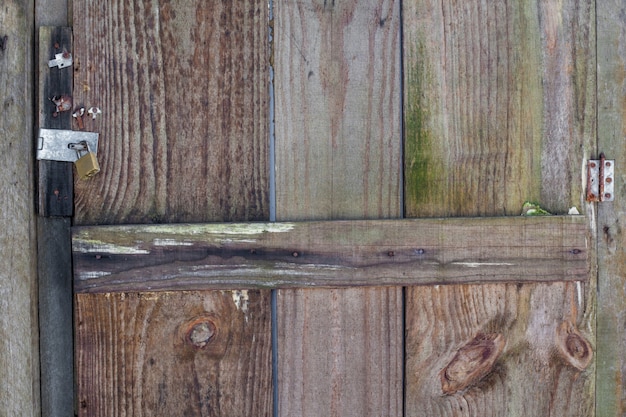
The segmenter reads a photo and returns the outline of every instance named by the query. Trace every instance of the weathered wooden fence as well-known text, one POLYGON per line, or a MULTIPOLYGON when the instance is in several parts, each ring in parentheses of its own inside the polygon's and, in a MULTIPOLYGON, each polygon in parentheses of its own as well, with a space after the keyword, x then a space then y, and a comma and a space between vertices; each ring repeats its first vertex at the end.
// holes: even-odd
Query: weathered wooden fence
MULTIPOLYGON (((140 1, 74 2, 68 16, 74 32, 73 102, 103 109, 97 120, 85 119, 85 129, 101 132, 100 174, 87 182, 76 182, 74 224, 87 227, 74 229, 77 398, 54 382, 72 377, 52 340, 69 341, 49 331, 55 321, 42 314, 42 402, 45 416, 74 404, 78 415, 270 415, 275 408, 279 415, 524 415, 619 416, 626 410, 624 308, 624 177, 618 169, 626 163, 623 87, 626 80, 623 24, 625 2, 553 1, 538 2, 318 1, 267 3, 249 0, 237 3, 140 1), (602 151, 617 162, 615 202, 595 205, 584 202, 584 162, 602 151), (214 247, 208 239, 193 240, 200 230, 223 230, 218 222, 270 221, 282 225, 314 219, 318 223, 300 223, 283 242, 266 233, 264 244, 234 224, 214 247), (576 205, 583 216, 515 220, 525 200, 536 200, 557 215, 576 205), (211 262, 225 271, 217 285, 200 272, 211 262), (294 279, 310 261, 324 276, 294 279), (153 227, 149 223, 214 223, 202 226, 153 227), (390 220, 403 217, 456 217, 443 220, 390 220), (250 270, 267 267, 261 281, 250 270), (274 99, 267 90, 272 66, 274 99), (498 279, 501 264, 513 266, 498 279), (355 268, 353 274, 341 275, 340 268, 355 268), (539 240, 536 225, 546 225, 539 240), (228 273, 239 276, 228 286, 228 273)), ((33 206, 33 108, 33 75, 42 63, 32 64, 35 25, 63 24, 64 14, 50 2, 24 3, 8 2, 0 11, 0 96, 4 104, 0 125, 4 130, 2 179, 10 203, 0 211, 4 222, 1 337, 0 347, 1 407, 9 416, 40 414, 35 222, 33 206)), ((69 251, 69 219, 39 219, 40 280, 59 247, 69 251)), ((67 308, 57 308, 50 294, 70 298, 50 277, 42 279, 41 309, 67 321, 67 308)))

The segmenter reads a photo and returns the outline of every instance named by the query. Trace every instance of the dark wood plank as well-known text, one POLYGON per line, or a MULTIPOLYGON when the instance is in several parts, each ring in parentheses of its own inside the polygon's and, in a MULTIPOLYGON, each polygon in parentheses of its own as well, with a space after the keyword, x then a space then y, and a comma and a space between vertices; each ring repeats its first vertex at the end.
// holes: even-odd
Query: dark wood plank
POLYGON ((626 221, 626 192, 623 187, 626 164, 626 150, 623 145, 626 134, 626 99, 623 92, 623 87, 626 82, 626 40, 624 36, 624 28, 626 12, 626 3, 618 1, 597 2, 598 59, 598 150, 605 153, 607 158, 614 159, 619 176, 617 180, 620 185, 615 190, 615 201, 598 205, 598 273, 597 332, 596 416, 622 416, 626 414, 626 305, 626 255, 623 248, 626 247, 626 236, 622 226, 626 221))
POLYGON ((93 4, 75 1, 73 13, 77 62, 75 70, 75 101, 88 107, 97 106, 103 112, 96 120, 86 119, 86 129, 101 132, 99 156, 101 172, 91 180, 76 182, 76 224, 96 224, 194 222, 240 220, 263 220, 268 218, 268 78, 268 2, 253 0, 222 3, 153 1, 104 2, 93 4))
POLYGON ((114 416, 118 415, 151 416, 272 416, 272 397, 266 393, 271 390, 271 367, 267 366, 271 355, 271 335, 268 304, 270 293, 266 291, 215 291, 211 292, 134 293, 102 294, 80 294, 76 296, 76 325, 77 339, 81 342, 77 360, 81 367, 78 376, 78 412, 80 416, 114 416))
POLYGON ((76 292, 88 292, 263 287, 268 288, 397 285, 573 280, 586 281, 590 270, 588 244, 587 221, 583 216, 525 217, 499 218, 343 221, 284 223, 259 223, 235 224, 107 226, 75 228, 73 238, 73 251, 76 292))
POLYGON ((36 417, 41 415, 39 389, 37 301, 37 242, 35 232, 33 137, 34 104, 33 83, 34 68, 33 63, 34 32, 33 19, 33 1, 19 1, 9 0, 3 2, 0 8, 0 101, 2 108, 0 115, 0 190, 6 199, 0 208, 0 220, 2 227, 0 238, 0 312, 0 411, 3 415, 36 417))
MULTIPOLYGON (((276 219, 280 221, 326 219, 392 218, 401 216, 401 158, 400 5, 399 1, 363 0, 334 1, 310 0, 298 2, 274 1, 275 126, 276 146, 276 219)), ((278 413, 283 416, 402 416, 402 289, 397 287, 390 288, 329 290, 280 290, 277 295, 278 327, 278 413)))
MULTIPOLYGON (((56 54, 66 51, 72 54, 72 29, 67 27, 41 27, 39 31, 38 54, 38 93, 37 97, 38 127, 54 129, 71 129, 73 110, 57 113, 56 106, 51 99, 63 96, 72 97, 73 79, 73 68, 69 67, 63 68, 48 68, 48 61, 54 58, 56 54)), ((41 160, 37 162, 38 168, 38 211, 41 216, 71 217, 74 211, 73 164, 69 162, 49 161, 41 160)))
MULTIPOLYGON (((42 414, 51 417, 70 415, 74 410, 74 390, 68 390, 67 386, 74 386, 73 349, 72 270, 70 227, 72 220, 68 217, 44 217, 49 216, 70 216, 73 212, 73 184, 71 163, 51 161, 39 161, 39 213, 45 215, 37 220, 38 267, 40 357, 41 377, 41 404, 42 414)), ((52 117, 55 107, 48 98, 63 94, 71 95, 72 79, 72 68, 48 68, 47 61, 65 50, 71 51, 72 30, 68 27, 41 27, 39 31, 38 78, 39 128, 71 129, 71 112, 52 117)))
MULTIPOLYGON (((103 113, 95 119, 85 119, 85 129, 100 132, 99 157, 101 172, 90 180, 76 182, 76 224, 106 224, 268 220, 268 182, 268 10, 266 2, 254 0, 231 2, 175 1, 114 1, 93 4, 73 1, 76 64, 74 84, 75 102, 99 107, 103 113)), ((91 296, 75 295, 78 327, 76 344, 79 414, 92 416, 151 415, 270 415, 272 407, 270 328, 270 291, 255 292, 246 311, 240 310, 231 296, 222 292, 198 291, 178 294, 159 293, 101 294, 91 296), (202 314, 228 318, 229 339, 221 341, 228 353, 221 355, 186 349, 168 330, 202 314), (148 345, 127 333, 144 327, 162 338, 149 338, 148 345), (138 314, 130 325, 120 313, 138 314), (115 387, 125 387, 130 390, 119 396, 115 387), (125 354, 110 362, 117 351, 125 354)))
POLYGON ((41 384, 41 401, 42 415, 50 417, 60 417, 70 415, 74 410, 74 390, 67 387, 74 387, 74 368, 72 266, 70 228, 71 218, 53 218, 39 217, 37 223, 39 301, 38 306, 39 320, 41 384))
MULTIPOLYGON (((582 188, 582 163, 594 151, 596 122, 595 63, 595 3, 572 0, 560 2, 439 2, 415 0, 403 3, 405 83, 405 191, 407 216, 487 216, 518 215, 525 200, 535 200, 552 213, 566 213, 573 205, 586 214, 590 260, 594 271, 594 208, 585 203, 582 188)), ((458 285, 408 288, 406 294, 406 416, 495 416, 513 414, 538 415, 591 416, 594 412, 595 277, 591 274, 579 283, 458 285), (456 355, 466 351, 490 357, 494 350, 484 350, 473 343, 482 338, 506 343, 488 371, 478 369, 468 353, 462 362, 453 362, 456 355), (453 381, 464 381, 464 389, 449 391, 453 381), (576 351, 562 350, 569 340, 576 351), (583 367, 575 359, 576 354, 585 359, 583 367), (468 382, 467 375, 479 375, 468 382)))

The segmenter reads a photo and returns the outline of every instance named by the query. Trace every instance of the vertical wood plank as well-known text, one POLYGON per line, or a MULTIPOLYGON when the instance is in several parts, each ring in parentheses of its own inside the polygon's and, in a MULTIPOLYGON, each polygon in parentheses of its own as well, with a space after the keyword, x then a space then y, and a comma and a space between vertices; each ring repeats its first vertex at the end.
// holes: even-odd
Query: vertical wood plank
POLYGON ((311 1, 295 4, 277 0, 275 21, 276 37, 274 48, 276 79, 276 215, 279 220, 303 220, 349 218, 373 218, 396 217, 400 215, 400 118, 399 3, 391 1, 369 0, 340 2, 311 1))
MULTIPOLYGON (((38 217, 37 222, 38 266, 40 359, 41 375, 41 407, 43 415, 51 417, 71 415, 74 411, 74 391, 66 388, 74 385, 73 350, 72 271, 70 232, 71 218, 54 216, 70 216, 73 212, 73 163, 50 161, 38 161, 39 173, 39 214, 51 217, 38 217)), ((72 30, 68 27, 40 27, 38 43, 38 91, 37 100, 38 126, 42 128, 71 129, 71 112, 62 113, 53 118, 56 107, 48 98, 59 95, 72 95, 72 68, 48 68, 47 61, 65 50, 72 52, 72 30)))
POLYGON ((33 164, 33 73, 32 52, 34 45, 33 2, 8 0, 0 8, 0 100, 2 107, 0 114, 0 127, 3 137, 0 143, 0 189, 7 201, 0 208, 0 220, 4 228, 0 240, 0 336, 0 409, 4 415, 40 416, 37 305, 37 283, 36 250, 33 164))
POLYGON ((266 394, 271 388, 271 367, 267 366, 271 352, 269 305, 269 291, 221 291, 223 292, 119 293, 102 295, 88 294, 77 294, 76 333, 82 345, 77 354, 81 367, 78 378, 79 392, 78 405, 79 415, 90 416, 271 416, 272 396, 266 394))
POLYGON ((101 172, 91 180, 76 182, 76 224, 188 222, 242 220, 262 220, 268 218, 268 57, 267 2, 255 0, 232 2, 174 2, 153 0, 125 2, 75 2, 73 13, 77 61, 75 71, 75 101, 87 107, 98 106, 103 112, 96 120, 86 119, 86 129, 101 132, 99 155, 101 172))
POLYGON ((478 1, 457 4, 427 0, 413 0, 405 3, 404 18, 406 152, 406 208, 408 216, 518 215, 524 201, 535 200, 554 213, 566 213, 571 206, 583 206, 582 163, 595 136, 594 63, 594 10, 589 2, 571 0, 566 2, 514 3, 503 1, 486 3, 478 1))
MULTIPOLYGON (((276 110, 276 220, 400 217, 401 213, 400 196, 400 75, 399 2, 372 0, 338 2, 315 1, 291 2, 275 1, 275 42, 274 47, 276 110)), ((280 416, 347 416, 402 415, 402 290, 398 287, 338 290, 279 290, 277 298, 278 324, 278 411, 280 416)))
MULTIPOLYGON (((565 213, 571 205, 585 210, 592 225, 594 210, 583 202, 581 166, 595 146, 595 11, 592 3, 580 1, 550 2, 441 2, 416 0, 403 3, 405 71, 405 191, 407 216, 475 216, 518 215, 525 200, 536 200, 553 213, 565 213)), ((594 415, 594 361, 578 369, 573 358, 581 356, 588 360, 593 353, 595 279, 581 285, 562 283, 546 284, 416 287, 406 289, 406 416, 560 415, 585 416, 594 415), (452 365, 455 355, 479 335, 499 335, 505 342, 504 349, 488 372, 471 381, 461 390, 443 393, 443 376, 449 381, 464 375, 452 365), (574 341, 578 351, 559 350, 564 340, 574 341)))
MULTIPOLYGON (((232 2, 174 1, 147 1, 73 2, 76 59, 74 92, 76 104, 99 107, 103 113, 95 119, 85 119, 85 129, 101 132, 100 173, 89 181, 76 182, 76 224, 188 222, 268 220, 268 95, 268 3, 257 0, 232 2)), ((77 333, 78 415, 123 416, 161 415, 270 416, 272 408, 270 291, 247 292, 249 299, 218 290, 180 293, 130 293, 121 295, 75 296, 77 333), (190 348, 177 332, 196 318, 206 316, 220 321, 215 338, 204 347, 190 348)), ((210 325, 199 324, 197 338, 207 334, 210 325)))
MULTIPOLYGON (((73 77, 72 67, 61 69, 57 67, 49 68, 47 64, 55 55, 66 51, 72 53, 73 49, 71 28, 55 27, 41 27, 39 31, 37 76, 38 74, 37 105, 38 127, 53 129, 71 129, 73 106, 71 111, 57 112, 57 108, 51 99, 63 97, 72 97, 73 77)), ((73 164, 68 162, 38 160, 38 211, 41 216, 50 217, 71 217, 74 212, 73 164)))
POLYGON ((607 158, 614 159, 618 175, 616 179, 615 202, 598 204, 598 294, 597 331, 597 391, 596 416, 623 416, 626 412, 626 321, 626 255, 624 251, 626 244, 626 236, 621 225, 626 221, 626 210, 624 185, 626 162, 626 150, 623 145, 626 135, 626 100, 624 93, 626 82, 626 1, 604 1, 597 3, 598 53, 598 150, 606 154, 607 158))

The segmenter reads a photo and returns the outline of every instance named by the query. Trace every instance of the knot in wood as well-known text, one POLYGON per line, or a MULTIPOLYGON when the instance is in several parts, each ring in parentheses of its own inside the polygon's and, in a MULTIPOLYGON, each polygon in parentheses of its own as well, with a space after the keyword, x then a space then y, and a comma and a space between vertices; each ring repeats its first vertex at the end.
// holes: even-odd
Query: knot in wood
POLYGON ((505 345, 505 338, 500 334, 487 334, 479 333, 471 340, 459 349, 454 357, 444 369, 440 372, 440 376, 442 387, 444 394, 451 394, 462 390, 482 380, 492 369, 497 359, 501 353, 505 345))
POLYGON ((580 333, 570 321, 564 321, 558 326, 556 334, 557 339, 556 342, 557 346, 562 357, 568 364, 579 370, 584 370, 590 363, 593 355, 591 345, 580 333))
POLYGON ((198 349, 202 349, 207 346, 216 333, 216 329, 215 324, 211 321, 207 319, 203 318, 204 319, 199 319, 191 323, 187 332, 187 341, 194 347, 198 349))

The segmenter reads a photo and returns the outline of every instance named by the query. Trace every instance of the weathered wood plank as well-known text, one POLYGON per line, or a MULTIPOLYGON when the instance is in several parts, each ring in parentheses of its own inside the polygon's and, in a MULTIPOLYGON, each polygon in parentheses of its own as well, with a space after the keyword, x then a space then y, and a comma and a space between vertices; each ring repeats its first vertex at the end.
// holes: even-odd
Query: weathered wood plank
MULTIPOLYGON (((569 364, 573 357, 590 359, 591 352, 575 351, 583 345, 577 337, 566 340, 573 347, 569 354, 564 354, 557 348, 564 340, 556 331, 562 323, 576 323, 583 319, 584 300, 577 284, 557 282, 549 284, 441 286, 410 288, 407 295, 406 327, 407 331, 406 353, 407 381, 406 411, 408 416, 581 416, 593 416, 593 397, 589 397, 594 389, 593 365, 582 371, 569 364), (480 333, 501 335, 506 344, 502 353, 484 378, 473 381, 466 388, 447 394, 443 393, 440 373, 451 361, 458 350, 480 333)), ((479 354, 489 355, 490 351, 483 351, 479 354)))
MULTIPOLYGON (((90 180, 76 182, 76 224, 100 224, 268 220, 268 120, 267 89, 269 56, 267 2, 252 0, 229 2, 178 1, 114 1, 96 3, 73 2, 76 64, 74 96, 77 103, 101 108, 102 113, 96 120, 85 119, 86 129, 101 132, 100 173, 90 180)), ((223 292, 199 291, 178 294, 158 293, 76 295, 79 415, 119 416, 124 415, 271 415, 272 405, 270 321, 270 291, 251 292, 247 310, 237 310, 236 300, 223 292), (227 353, 217 355, 209 348, 190 351, 170 330, 198 316, 225 317, 229 339, 220 339, 227 353), (142 329, 150 329, 145 338, 132 336, 142 329), (137 315, 136 321, 127 322, 127 314, 137 315)))
POLYGON ((71 218, 51 218, 39 217, 37 221, 39 310, 40 361, 41 375, 41 403, 42 415, 49 417, 60 417, 72 415, 74 411, 74 390, 67 387, 74 387, 73 303, 71 241, 70 230, 71 218))
POLYGON ((97 106, 103 111, 101 117, 86 120, 86 129, 101 132, 99 156, 101 172, 91 180, 76 182, 76 224, 98 224, 225 221, 232 220, 263 220, 268 218, 268 57, 267 2, 256 0, 208 4, 200 1, 176 2, 154 1, 73 2, 76 60, 74 99, 86 107, 97 106))
POLYGON ((554 213, 567 213, 570 206, 583 206, 581 167, 595 136, 594 9, 589 2, 575 0, 539 3, 498 1, 487 4, 477 1, 460 4, 427 0, 412 0, 404 3, 405 103, 406 216, 445 216, 516 215, 525 200, 540 200, 543 207, 554 213))
MULTIPOLYGON (((498 216, 518 213, 525 200, 536 200, 553 213, 564 213, 573 205, 586 212, 588 226, 593 224, 593 210, 583 202, 581 163, 593 152, 595 137, 595 13, 593 3, 573 0, 561 2, 439 2, 415 0, 403 3, 405 61, 405 175, 406 215, 411 216, 498 216)), ((562 415, 567 416, 589 416, 594 414, 594 364, 593 360, 595 280, 591 275, 582 283, 457 285, 433 287, 409 287, 406 293, 406 416, 562 415), (484 356, 495 360, 487 373, 477 367, 475 358, 484 356), (479 341, 504 340, 501 354, 491 358, 500 346, 479 341), (464 387, 456 391, 449 388, 456 385, 464 387), (577 349, 568 351, 567 342, 577 349)), ((592 238, 588 248, 593 265, 595 244, 592 238)))
POLYGON ((401 210, 400 188, 401 184, 401 137, 400 76, 399 3, 376 0, 352 0, 340 3, 311 0, 298 3, 276 1, 274 60, 276 99, 275 121, 276 150, 276 217, 281 220, 300 220, 399 217, 401 210))
POLYGON ((34 5, 35 23, 36 27, 47 26, 71 26, 71 20, 70 22, 71 15, 69 14, 72 0, 36 0, 34 5))
MULTIPOLYGON (((74 385, 73 350, 73 311, 70 218, 73 212, 73 192, 72 163, 51 161, 38 161, 39 214, 44 216, 37 219, 38 274, 39 302, 38 306, 41 383, 41 405, 42 415, 53 417, 71 415, 74 411, 74 391, 66 388, 74 385)), ((56 107, 49 99, 55 96, 72 95, 72 68, 49 68, 47 62, 56 54, 65 51, 72 52, 72 30, 68 27, 40 27, 38 42, 38 94, 37 99, 39 128, 71 129, 71 112, 62 113, 53 118, 56 107)))
MULTIPOLYGON (((73 68, 49 68, 47 62, 59 53, 68 52, 72 53, 72 29, 65 27, 41 27, 39 31, 37 72, 38 76, 37 103, 38 127, 54 129, 71 129, 73 108, 69 111, 57 112, 57 107, 52 100, 63 96, 72 98, 73 76, 73 68)), ((37 162, 38 172, 38 214, 47 217, 72 217, 74 209, 73 164, 68 162, 40 160, 37 162)))
POLYGON ((266 291, 217 291, 211 292, 139 293, 99 294, 77 294, 76 330, 78 338, 82 343, 77 353, 81 371, 78 376, 78 411, 81 416, 114 416, 118 415, 151 416, 272 416, 272 397, 266 393, 271 390, 271 367, 267 367, 271 354, 271 335, 268 304, 270 293, 266 291))
POLYGON ((109 226, 74 228, 73 251, 76 292, 89 292, 264 287, 274 288, 397 285, 574 280, 586 281, 590 272, 588 224, 584 216, 528 217, 510 218, 333 221, 321 222, 275 223, 109 226))
POLYGON ((623 145, 626 134, 626 99, 623 92, 626 85, 626 34, 625 29, 626 3, 622 1, 604 1, 597 3, 598 55, 598 150, 604 152, 609 159, 614 159, 619 175, 616 179, 615 202, 598 204, 598 284, 597 339, 596 416, 622 416, 626 414, 626 314, 626 256, 624 252, 626 245, 626 236, 621 225, 626 221, 626 210, 624 185, 626 162, 626 150, 623 145))
MULTIPOLYGON (((280 221, 328 219, 384 218, 401 216, 400 49, 400 22, 399 1, 355 0, 336 2, 309 0, 297 2, 275 1, 274 40, 276 168, 276 219, 280 221)), ((333 290, 279 290, 277 295, 278 333, 278 413, 282 416, 397 416, 402 415, 402 295, 400 287, 333 290)))
POLYGON ((5 203, 0 206, 0 222, 4 226, 0 238, 0 358, 0 408, 2 415, 40 416, 37 316, 37 278, 34 193, 33 132, 33 49, 34 45, 33 2, 7 0, 0 6, 0 100, 2 107, 0 114, 0 131, 2 135, 0 142, 0 190, 6 198, 5 203))

